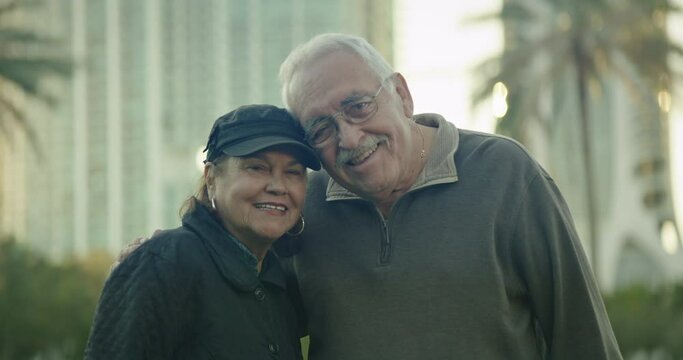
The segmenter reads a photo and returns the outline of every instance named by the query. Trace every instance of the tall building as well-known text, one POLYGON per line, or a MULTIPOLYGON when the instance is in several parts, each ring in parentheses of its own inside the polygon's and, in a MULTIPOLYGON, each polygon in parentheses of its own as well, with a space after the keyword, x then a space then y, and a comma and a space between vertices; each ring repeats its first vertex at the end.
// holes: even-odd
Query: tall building
POLYGON ((18 133, 14 141, 0 143, 0 234, 8 234, 57 258, 75 254, 82 256, 93 250, 105 250, 114 254, 136 237, 149 235, 156 229, 179 225, 178 206, 194 191, 200 176, 196 160, 215 118, 243 103, 281 103, 277 76, 279 65, 293 47, 320 32, 346 32, 366 37, 391 60, 392 50, 392 2, 388 0, 146 0, 45 0, 44 6, 23 12, 19 19, 29 28, 63 38, 74 61, 73 75, 68 81, 46 80, 61 96, 57 107, 35 106, 28 110, 30 120, 37 131, 44 153, 41 159, 18 133))

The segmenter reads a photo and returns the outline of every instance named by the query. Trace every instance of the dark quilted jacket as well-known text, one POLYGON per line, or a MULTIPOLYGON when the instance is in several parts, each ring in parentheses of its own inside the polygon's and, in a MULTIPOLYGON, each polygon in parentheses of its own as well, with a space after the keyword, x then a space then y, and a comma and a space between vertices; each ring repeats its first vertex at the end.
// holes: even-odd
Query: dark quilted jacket
POLYGON ((229 235, 204 207, 199 206, 184 217, 182 227, 160 233, 145 243, 117 267, 105 284, 96 313, 86 351, 85 359, 301 359, 301 354, 294 310, 285 291, 286 279, 275 255, 268 252, 260 275, 242 259, 242 250, 230 239, 229 235))

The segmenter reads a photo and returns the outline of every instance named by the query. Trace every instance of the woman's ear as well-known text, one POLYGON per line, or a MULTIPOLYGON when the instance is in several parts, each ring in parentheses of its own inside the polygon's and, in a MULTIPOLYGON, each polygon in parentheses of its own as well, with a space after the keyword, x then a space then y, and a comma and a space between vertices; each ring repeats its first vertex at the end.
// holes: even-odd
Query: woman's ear
POLYGON ((214 196, 215 190, 215 166, 213 163, 207 162, 204 167, 204 179, 206 186, 207 194, 211 200, 214 196))

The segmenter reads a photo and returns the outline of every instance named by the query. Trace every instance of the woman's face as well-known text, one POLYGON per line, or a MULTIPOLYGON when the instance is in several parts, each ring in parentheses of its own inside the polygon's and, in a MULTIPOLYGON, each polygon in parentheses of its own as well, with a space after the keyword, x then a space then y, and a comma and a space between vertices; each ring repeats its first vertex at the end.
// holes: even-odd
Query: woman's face
MULTIPOLYGON (((267 149, 244 157, 230 157, 219 164, 218 168, 214 168, 213 179, 207 178, 209 196, 214 199, 216 208, 225 227, 239 240, 246 243, 269 244, 280 237, 297 223, 303 206, 306 188, 306 169, 296 158, 284 151, 267 149)), ((211 172, 205 172, 210 178, 211 172)))

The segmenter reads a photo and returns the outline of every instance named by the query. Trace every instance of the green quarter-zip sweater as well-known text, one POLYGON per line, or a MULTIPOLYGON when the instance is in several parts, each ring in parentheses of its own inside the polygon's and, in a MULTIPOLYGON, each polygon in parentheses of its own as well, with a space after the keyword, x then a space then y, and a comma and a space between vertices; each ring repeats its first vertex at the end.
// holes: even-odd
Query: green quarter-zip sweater
POLYGON ((291 259, 291 269, 296 274, 310 339, 309 360, 490 359, 520 360, 543 359, 621 359, 596 283, 578 238, 568 209, 554 182, 517 142, 499 136, 457 129, 437 114, 424 114, 415 117, 419 123, 437 128, 434 144, 424 170, 409 192, 397 201, 385 220, 371 202, 362 199, 333 182, 325 172, 314 173, 309 184, 305 212, 307 228, 295 244, 298 252, 291 259))

